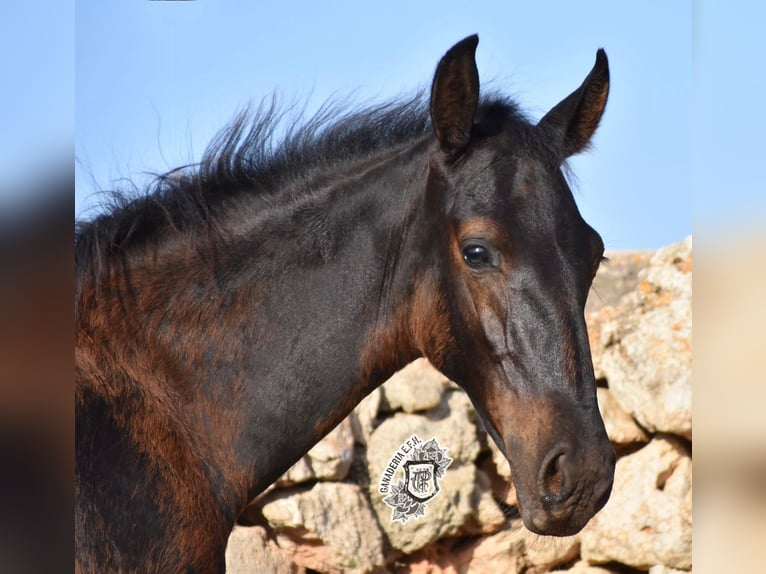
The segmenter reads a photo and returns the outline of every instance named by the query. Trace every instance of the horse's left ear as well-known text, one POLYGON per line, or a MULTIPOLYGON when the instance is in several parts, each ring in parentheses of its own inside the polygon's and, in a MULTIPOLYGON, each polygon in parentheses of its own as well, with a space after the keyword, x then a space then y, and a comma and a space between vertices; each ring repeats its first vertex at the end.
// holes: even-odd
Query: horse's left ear
POLYGON ((470 133, 478 103, 479 91, 479 79, 475 59, 475 51, 478 44, 478 35, 472 35, 459 42, 446 53, 438 64, 431 89, 430 112, 433 126, 442 151, 452 158, 464 151, 470 140, 470 133))
POLYGON ((609 89, 609 70, 607 57, 604 49, 598 49, 596 60, 593 68, 580 87, 549 111, 538 123, 538 127, 551 131, 558 140, 565 158, 580 152, 587 148, 588 144, 600 121, 606 105, 609 89))

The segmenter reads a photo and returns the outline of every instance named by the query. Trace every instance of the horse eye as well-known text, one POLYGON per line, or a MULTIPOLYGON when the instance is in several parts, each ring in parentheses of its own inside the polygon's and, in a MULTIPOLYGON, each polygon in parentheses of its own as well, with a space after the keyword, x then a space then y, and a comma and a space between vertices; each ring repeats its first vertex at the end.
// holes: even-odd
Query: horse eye
POLYGON ((471 243, 464 245, 462 251, 464 259, 469 266, 476 268, 488 267, 493 266, 493 263, 490 251, 486 246, 475 243, 471 243))

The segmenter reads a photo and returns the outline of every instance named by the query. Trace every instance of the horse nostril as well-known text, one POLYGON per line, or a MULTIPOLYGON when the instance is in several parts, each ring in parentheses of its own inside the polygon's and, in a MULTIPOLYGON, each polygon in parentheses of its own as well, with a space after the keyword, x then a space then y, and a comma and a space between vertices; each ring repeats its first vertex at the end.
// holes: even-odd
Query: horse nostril
POLYGON ((553 503, 560 501, 567 497, 569 484, 567 473, 567 453, 561 448, 552 450, 545 460, 540 471, 539 483, 541 492, 540 493, 544 502, 553 503))
POLYGON ((563 485, 564 479, 562 468, 563 460, 566 455, 560 454, 550 461, 544 472, 543 481, 543 487, 547 494, 555 496, 559 493, 563 485))

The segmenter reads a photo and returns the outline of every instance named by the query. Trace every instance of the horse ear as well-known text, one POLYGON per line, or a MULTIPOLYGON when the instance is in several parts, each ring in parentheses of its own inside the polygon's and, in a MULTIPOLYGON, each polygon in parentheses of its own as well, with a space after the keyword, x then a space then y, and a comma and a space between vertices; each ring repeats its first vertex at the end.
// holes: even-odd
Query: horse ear
POLYGON ((606 105, 609 89, 609 72, 607 56, 603 49, 598 49, 595 65, 580 87, 549 111, 539 122, 537 126, 551 131, 559 141, 565 158, 585 150, 591 138, 598 126, 606 105))
POLYGON ((470 133, 478 103, 479 89, 479 79, 475 59, 475 52, 478 42, 478 35, 472 35, 459 42, 446 53, 437 66, 431 90, 430 111, 432 122, 441 150, 453 158, 465 150, 470 140, 470 133))

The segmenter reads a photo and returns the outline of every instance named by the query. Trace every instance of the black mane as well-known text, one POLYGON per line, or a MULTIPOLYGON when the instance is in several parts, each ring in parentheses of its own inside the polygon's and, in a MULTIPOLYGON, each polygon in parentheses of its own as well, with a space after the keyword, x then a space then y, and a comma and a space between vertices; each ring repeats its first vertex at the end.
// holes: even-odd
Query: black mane
MULTIPOLYGON (((104 212, 89 220, 76 222, 75 241, 75 258, 78 281, 86 274, 99 274, 97 269, 107 266, 112 255, 125 253, 128 247, 145 244, 166 230, 181 230, 208 234, 215 232, 214 214, 217 208, 245 195, 271 203, 280 189, 300 189, 301 183, 310 182, 341 167, 361 161, 383 151, 397 148, 431 136, 432 132, 426 99, 422 92, 413 97, 349 111, 336 104, 326 104, 308 122, 293 121, 285 128, 290 110, 281 110, 273 100, 253 114, 248 109, 240 113, 218 133, 206 149, 199 164, 183 166, 157 176, 145 189, 138 191, 113 190, 99 194, 107 200, 104 212), (276 135, 281 128, 286 132, 281 138, 276 135)), ((483 101, 477 114, 477 121, 483 116, 495 124, 501 118, 502 124, 529 125, 514 102, 493 96, 483 101)))

